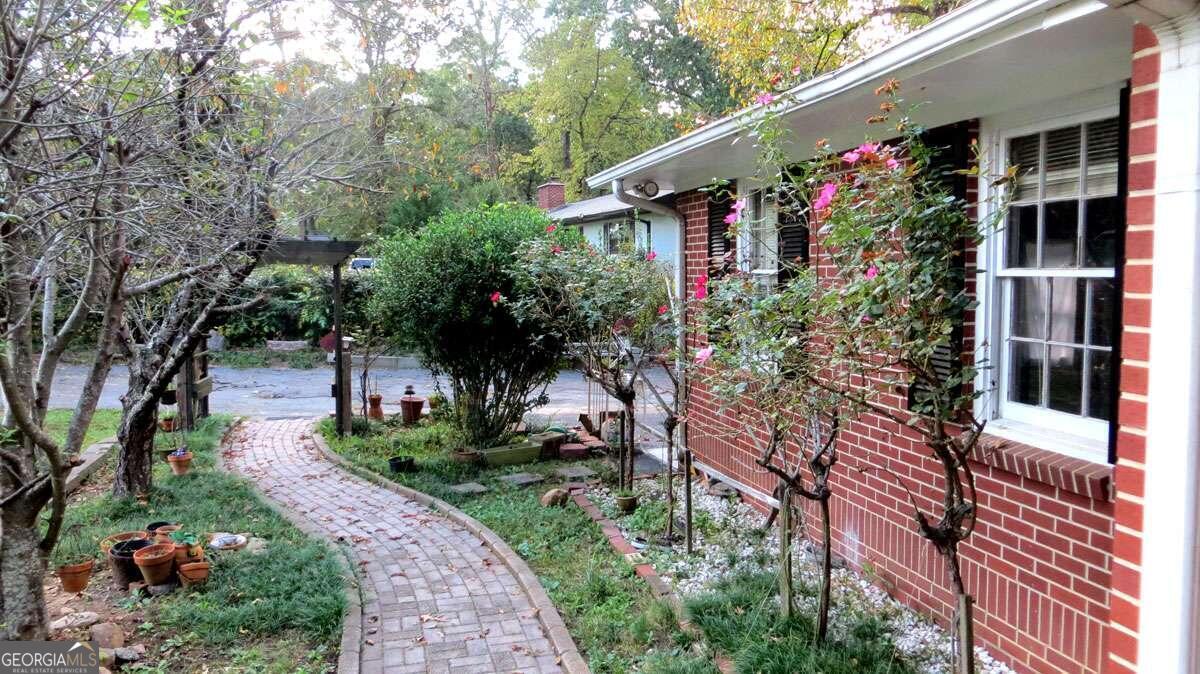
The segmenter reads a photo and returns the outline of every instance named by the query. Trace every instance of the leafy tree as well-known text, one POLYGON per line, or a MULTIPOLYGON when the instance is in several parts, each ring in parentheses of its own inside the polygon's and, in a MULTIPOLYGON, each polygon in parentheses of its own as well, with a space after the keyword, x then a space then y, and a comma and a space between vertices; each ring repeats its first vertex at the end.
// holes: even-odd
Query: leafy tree
POLYGON ((687 32, 713 51, 723 75, 734 83, 734 97, 745 103, 762 93, 806 80, 833 69, 862 55, 866 49, 879 41, 878 34, 893 34, 917 27, 957 7, 963 0, 919 0, 915 2, 894 2, 879 0, 857 3, 840 0, 794 3, 765 0, 691 0, 683 5, 679 18, 687 32), (880 30, 863 30, 870 26, 880 30))
POLYGON ((671 136, 670 117, 659 112, 660 97, 641 79, 632 60, 613 47, 604 45, 605 25, 602 20, 588 17, 572 17, 564 20, 531 47, 528 58, 534 72, 521 98, 529 110, 537 142, 533 155, 546 173, 557 175, 566 182, 569 196, 578 197, 587 193, 585 177, 667 139, 671 136))
POLYGON ((373 308, 391 338, 414 345, 424 365, 450 381, 456 425, 469 445, 480 449, 493 446, 508 436, 510 427, 544 399, 544 389, 556 376, 565 343, 541 321, 518 320, 511 308, 524 297, 511 276, 519 249, 544 233, 550 223, 542 212, 532 207, 502 204, 446 213, 416 233, 399 233, 381 244, 373 308))

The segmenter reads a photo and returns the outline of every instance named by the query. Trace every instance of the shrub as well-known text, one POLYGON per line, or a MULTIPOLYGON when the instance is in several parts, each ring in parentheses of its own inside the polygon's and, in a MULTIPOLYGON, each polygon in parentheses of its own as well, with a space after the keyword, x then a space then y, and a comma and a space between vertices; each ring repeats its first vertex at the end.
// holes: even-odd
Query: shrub
MULTIPOLYGON (((327 269, 276 266, 255 271, 240 292, 242 302, 261 294, 268 297, 264 305, 252 311, 242 312, 230 317, 221 330, 233 347, 262 346, 267 339, 305 340, 313 344, 332 329, 333 292, 331 271, 327 269)), ((343 319, 346 332, 367 326, 367 304, 374 275, 371 270, 357 270, 343 274, 342 296, 343 302, 343 319)))
POLYGON ((531 207, 503 204, 446 213, 416 233, 400 233, 382 243, 376 275, 376 292, 371 305, 390 337, 413 346, 426 367, 449 380, 453 399, 452 418, 467 444, 478 447, 494 446, 507 435, 507 429, 543 398, 545 387, 556 375, 564 344, 538 321, 517 321, 509 307, 517 299, 511 274, 519 247, 547 231, 549 223, 544 214, 531 207))

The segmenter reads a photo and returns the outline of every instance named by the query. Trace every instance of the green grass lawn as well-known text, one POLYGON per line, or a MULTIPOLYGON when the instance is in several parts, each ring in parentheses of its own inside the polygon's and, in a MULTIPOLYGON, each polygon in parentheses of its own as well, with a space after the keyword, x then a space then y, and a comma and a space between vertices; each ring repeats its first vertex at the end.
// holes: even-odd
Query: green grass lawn
MULTIPOLYGON (((116 435, 122 411, 114 409, 97 409, 85 437, 81 450, 96 442, 116 435)), ((64 441, 73 415, 73 410, 67 409, 52 409, 47 412, 45 427, 47 432, 58 442, 64 441)))
MULTIPOLYGON (((594 522, 577 507, 545 508, 537 500, 545 490, 563 481, 551 474, 567 462, 549 461, 491 469, 452 462, 446 453, 455 443, 449 426, 436 424, 409 429, 375 424, 371 436, 337 439, 329 422, 320 426, 332 449, 358 465, 410 487, 448 501, 485 524, 506 541, 533 569, 563 618, 592 670, 598 674, 639 671, 650 661, 682 652, 689 643, 678 627, 670 606, 652 597, 646 584, 634 574, 632 567, 612 549, 594 522), (497 480, 499 476, 516 472, 532 472, 548 476, 544 487, 513 488, 497 480), (415 455, 420 470, 411 474, 389 474, 386 459, 397 454, 415 455), (466 481, 477 481, 491 489, 487 494, 465 497, 449 491, 447 487, 466 481)), ((600 460, 586 464, 601 474, 615 472, 600 460)))
POLYGON ((195 457, 188 475, 174 477, 165 461, 155 462, 153 490, 148 502, 114 499, 104 492, 84 498, 67 508, 67 530, 78 524, 75 534, 94 549, 94 542, 112 533, 143 529, 149 522, 163 520, 181 523, 186 530, 202 534, 217 531, 248 533, 266 540, 266 550, 258 555, 244 551, 209 554, 214 569, 206 586, 140 602, 118 595, 112 598, 131 610, 143 610, 146 618, 139 629, 153 633, 159 650, 142 671, 199 671, 209 657, 222 664, 235 663, 234 672, 319 672, 331 666, 340 639, 344 584, 337 551, 297 530, 263 503, 246 480, 215 470, 215 453, 230 417, 211 417, 186 439, 195 457))

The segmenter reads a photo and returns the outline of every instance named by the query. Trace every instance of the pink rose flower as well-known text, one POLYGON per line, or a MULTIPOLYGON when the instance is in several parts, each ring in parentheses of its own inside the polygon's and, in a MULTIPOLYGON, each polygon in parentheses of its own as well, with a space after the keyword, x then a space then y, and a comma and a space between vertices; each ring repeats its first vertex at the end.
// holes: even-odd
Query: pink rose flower
POLYGON ((695 358, 695 362, 698 364, 703 364, 711 358, 714 352, 713 347, 709 346, 698 351, 695 358))
POLYGON ((757 96, 754 100, 755 103, 761 105, 769 105, 776 100, 776 96, 770 93, 762 93, 757 96))
POLYGON ((490 300, 495 306, 500 302, 502 297, 500 291, 494 291, 490 296, 490 300))
POLYGON ((894 170, 899 167, 899 162, 894 158, 889 157, 885 162, 885 167, 889 170, 894 170))
POLYGON ((657 255, 656 251, 650 250, 646 255, 645 259, 648 261, 652 261, 656 259, 657 255))
POLYGON ((866 142, 860 145, 856 150, 859 154, 864 155, 874 154, 878 152, 880 145, 879 143, 866 142))
POLYGON ((849 164, 853 164, 859 161, 862 155, 857 151, 848 151, 841 156, 842 160, 849 164))
POLYGON ((556 231, 557 227, 556 225, 552 224, 547 226, 545 231, 548 233, 552 233, 556 231))
POLYGON ((659 316, 666 314, 669 310, 667 306, 665 305, 661 305, 658 309, 657 311, 659 316))
POLYGON ((830 206, 838 190, 838 184, 831 182, 826 182, 820 189, 817 198, 813 204, 814 210, 819 211, 824 210, 830 206))
POLYGON ((871 265, 864 274, 867 279, 873 279, 878 276, 879 270, 875 265, 871 265))
POLYGON ((558 254, 562 252, 562 247, 559 245, 553 245, 550 251, 554 254, 558 254))

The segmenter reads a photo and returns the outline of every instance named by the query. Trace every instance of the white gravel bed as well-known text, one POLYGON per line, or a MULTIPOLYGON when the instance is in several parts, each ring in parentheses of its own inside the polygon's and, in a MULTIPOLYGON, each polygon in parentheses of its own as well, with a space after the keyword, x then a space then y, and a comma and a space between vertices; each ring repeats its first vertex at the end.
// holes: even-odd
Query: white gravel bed
MULTIPOLYGON (((693 483, 694 555, 685 555, 681 527, 677 527, 678 540, 670 549, 656 543, 663 532, 632 530, 638 523, 637 515, 620 517, 612 491, 604 487, 593 488, 587 494, 607 516, 615 521, 629 540, 642 534, 652 542, 641 552, 682 598, 704 592, 719 579, 734 573, 770 570, 778 567, 777 527, 763 532, 764 515, 738 500, 710 495, 702 484, 693 483)), ((900 655, 921 673, 949 674, 953 634, 892 598, 860 573, 835 566, 832 575, 830 633, 836 639, 867 615, 883 621, 900 655)), ((794 542, 793 568, 795 585, 818 586, 820 581, 819 561, 810 542, 802 539, 794 542)), ((661 479, 637 481, 635 490, 643 504, 666 501, 661 479)), ((977 670, 985 674, 1015 674, 1010 667, 995 660, 985 649, 976 647, 977 670)), ((678 479, 673 487, 676 494, 676 522, 683 522, 683 484, 678 479)), ((796 593, 799 611, 816 612, 816 598, 796 593)))

